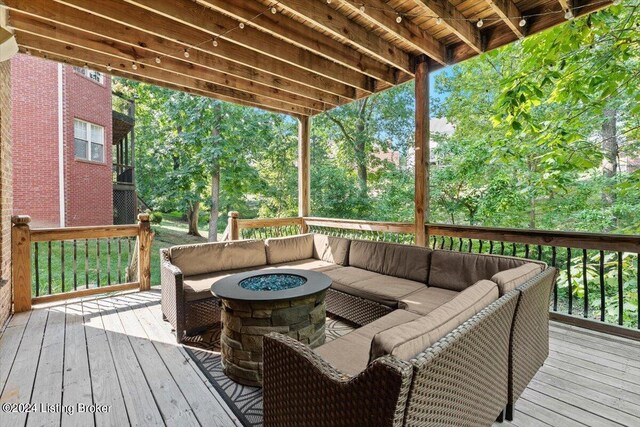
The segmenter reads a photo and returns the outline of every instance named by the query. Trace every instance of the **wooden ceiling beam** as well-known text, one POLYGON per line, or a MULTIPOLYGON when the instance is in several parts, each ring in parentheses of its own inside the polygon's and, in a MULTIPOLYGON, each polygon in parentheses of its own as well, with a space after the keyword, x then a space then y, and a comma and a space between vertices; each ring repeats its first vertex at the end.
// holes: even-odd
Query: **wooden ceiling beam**
MULTIPOLYGON (((218 37, 220 44, 230 43, 239 45, 253 51, 259 55, 264 55, 277 60, 283 61, 294 67, 300 67, 306 70, 370 93, 374 92, 374 85, 372 79, 360 71, 353 70, 317 54, 288 43, 281 39, 247 25, 242 29, 238 29, 239 21, 189 0, 123 0, 124 2, 162 16, 175 22, 175 26, 182 25, 204 32, 210 37, 218 37)), ((389 71, 386 76, 393 83, 393 72, 389 71)))
POLYGON ((520 27, 519 23, 523 15, 522 13, 512 0, 485 0, 490 7, 515 34, 519 38, 524 38, 526 35, 526 26, 520 27))
POLYGON ((412 59, 410 55, 367 29, 357 24, 324 2, 303 0, 278 0, 275 7, 299 17, 342 39, 346 43, 359 48, 376 58, 398 68, 406 73, 413 75, 412 59))
POLYGON ((224 73, 211 70, 169 57, 162 58, 160 65, 154 61, 157 57, 154 53, 142 48, 134 49, 122 43, 96 36, 58 24, 51 24, 37 18, 14 11, 11 15, 11 26, 15 29, 27 33, 40 36, 97 52, 112 55, 122 61, 126 61, 130 64, 140 62, 189 77, 197 78, 204 81, 249 93, 285 102, 318 111, 324 111, 328 107, 323 103, 243 79, 231 79, 224 73))
POLYGON ((452 32, 461 40, 479 54, 483 52, 479 29, 472 23, 466 20, 465 16, 460 12, 447 0, 414 0, 416 4, 430 16, 442 18, 442 25, 446 26, 452 32))
MULTIPOLYGON (((99 64, 91 64, 92 69, 107 74, 158 86, 167 88, 178 91, 189 93, 194 95, 212 98, 224 101, 223 97, 218 97, 214 94, 166 82, 157 82, 150 78, 143 76, 131 74, 125 71, 117 70, 113 69, 109 71, 103 66, 99 64)), ((19 47, 20 52, 24 54, 28 51, 29 55, 45 59, 63 63, 74 66, 82 67, 84 62, 72 58, 68 58, 63 56, 28 48, 24 46, 19 47)), ((270 112, 278 114, 285 114, 294 116, 298 116, 297 114, 284 111, 269 107, 260 105, 255 105, 251 103, 237 100, 234 100, 233 103, 249 107, 258 108, 270 112)))
POLYGON ((287 113, 310 115, 314 114, 313 110, 306 108, 225 87, 158 68, 145 64, 138 64, 137 69, 133 69, 131 63, 123 61, 114 56, 89 50, 43 37, 16 30, 16 38, 19 45, 32 51, 39 51, 64 58, 68 60, 78 60, 92 68, 97 66, 106 70, 105 64, 111 64, 111 69, 127 73, 133 76, 140 76, 150 78, 155 82, 172 84, 206 93, 211 97, 235 103, 244 102, 258 107, 263 106, 287 113))
POLYGON ((367 0, 364 12, 361 12, 359 6, 349 1, 340 1, 338 4, 353 13, 357 13, 371 23, 400 38, 405 42, 412 45, 413 48, 428 56, 440 64, 446 64, 446 57, 445 46, 439 41, 429 34, 424 31, 414 24, 408 19, 402 19, 400 23, 396 22, 396 18, 402 15, 392 15, 395 11, 382 0, 367 0))
POLYGON ((287 42, 308 50, 356 71, 360 72, 378 80, 394 83, 397 69, 359 52, 350 46, 343 44, 339 41, 318 32, 306 25, 281 14, 264 13, 265 6, 256 2, 249 2, 242 0, 198 0, 199 4, 225 14, 238 21, 247 21, 246 26, 251 26, 282 39, 287 42))
MULTIPOLYGON (((185 45, 157 37, 153 37, 142 31, 115 23, 106 19, 50 1, 46 2, 27 0, 6 0, 5 4, 12 10, 51 22, 69 26, 109 40, 117 41, 128 45, 134 54, 142 46, 158 55, 178 59, 184 59, 182 52, 185 45)), ((198 50, 193 50, 190 55, 190 62, 210 69, 228 73, 230 78, 237 77, 263 84, 270 87, 333 105, 338 105, 355 96, 355 90, 345 85, 337 87, 344 98, 332 93, 272 74, 198 50)), ((295 69, 292 74, 297 74, 295 69)))
MULTIPOLYGON (((258 53, 253 50, 231 43, 224 42, 215 47, 207 41, 210 37, 207 33, 184 25, 180 25, 174 21, 165 17, 126 4, 121 1, 111 0, 54 0, 59 3, 64 4, 81 11, 104 18, 124 27, 125 31, 136 29, 149 34, 137 43, 146 43, 151 35, 166 40, 181 44, 183 48, 179 53, 190 46, 192 50, 198 50, 278 76, 282 78, 293 80, 318 89, 328 91, 337 95, 355 99, 357 95, 354 87, 325 77, 319 74, 258 53)), ((33 0, 29 3, 41 3, 50 4, 50 0, 33 0)), ((86 29, 85 25, 79 29, 86 29)))

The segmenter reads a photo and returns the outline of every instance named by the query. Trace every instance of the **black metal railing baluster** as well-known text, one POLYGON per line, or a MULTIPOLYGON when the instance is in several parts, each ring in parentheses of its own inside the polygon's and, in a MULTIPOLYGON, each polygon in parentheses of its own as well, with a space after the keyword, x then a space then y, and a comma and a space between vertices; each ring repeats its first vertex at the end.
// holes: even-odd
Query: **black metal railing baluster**
POLYGON ((96 284, 97 287, 100 287, 100 275, 101 271, 100 266, 101 262, 100 253, 100 240, 96 238, 96 275, 97 279, 96 284))
POLYGON ((505 247, 504 242, 502 241, 500 242, 501 250, 501 255, 504 255, 505 247))
POLYGON ((73 243, 73 287, 75 291, 77 288, 77 242, 74 238, 73 243))
POLYGON ((473 248, 473 244, 472 239, 468 239, 468 241, 469 247, 468 252, 471 253, 473 248))
MULTIPOLYGON (((637 299, 640 303, 640 253, 636 253, 637 259, 636 272, 637 298, 637 299)), ((640 309, 638 309, 637 312, 637 328, 640 329, 640 309)))
POLYGON ((542 259, 542 247, 541 245, 537 245, 537 249, 538 253, 537 256, 537 258, 540 262, 542 259))
POLYGON ((118 264, 118 281, 119 283, 123 283, 122 278, 122 256, 121 258, 122 252, 122 244, 121 246, 122 239, 118 238, 117 258, 118 264))
POLYGON ((444 249, 445 240, 445 236, 442 236, 441 239, 441 243, 440 248, 441 250, 444 249))
POLYGON ((463 242, 462 238, 459 238, 459 247, 458 251, 461 252, 462 252, 463 242))
POLYGON ((517 249, 515 241, 513 244, 512 242, 512 256, 516 257, 517 255, 517 249))
POLYGON ((492 240, 490 240, 489 243, 489 254, 493 254, 494 245, 494 241, 492 240))
POLYGON ((89 289, 89 264, 88 260, 89 258, 88 254, 89 250, 89 246, 88 239, 85 239, 85 288, 89 289))
POLYGON ((572 314, 573 304, 572 286, 571 271, 571 260, 572 262, 571 248, 567 248, 567 270, 568 292, 568 314, 572 314))
POLYGON ((600 320, 605 322, 605 262, 604 251, 600 249, 599 254, 599 275, 600 297, 600 320))
POLYGON ((584 297, 583 298, 583 317, 588 319, 589 297, 588 281, 587 274, 587 250, 583 248, 582 261, 583 288, 584 297))
POLYGON ((623 252, 618 252, 617 255, 618 290, 618 324, 623 326, 624 320, 624 293, 623 270, 623 252))
POLYGON ((523 256, 527 259, 529 258, 530 248, 529 249, 529 244, 525 244, 525 256, 523 256))
POLYGON ((453 248, 453 239, 454 241, 453 237, 449 237, 449 250, 452 250, 453 248))
POLYGON ((48 282, 48 294, 51 295, 52 293, 52 268, 51 264, 52 258, 52 242, 48 240, 47 251, 47 260, 48 282))
MULTIPOLYGON (((557 311, 558 300, 558 296, 557 279, 556 280, 553 289, 553 311, 557 311)), ((557 259, 557 250, 555 246, 552 246, 552 259, 551 261, 552 267, 556 267, 557 259)))
POLYGON ((65 256, 64 241, 60 241, 61 259, 61 292, 65 292, 65 256))
POLYGON ((482 253, 483 247, 483 242, 484 244, 483 240, 479 240, 479 248, 478 253, 482 253))
POLYGON ((36 296, 39 296, 40 290, 40 282, 39 261, 39 247, 38 242, 34 242, 34 247, 35 275, 35 283, 36 287, 35 292, 36 296))
POLYGON ((112 255, 111 248, 111 238, 107 238, 107 286, 111 285, 111 253, 112 255))

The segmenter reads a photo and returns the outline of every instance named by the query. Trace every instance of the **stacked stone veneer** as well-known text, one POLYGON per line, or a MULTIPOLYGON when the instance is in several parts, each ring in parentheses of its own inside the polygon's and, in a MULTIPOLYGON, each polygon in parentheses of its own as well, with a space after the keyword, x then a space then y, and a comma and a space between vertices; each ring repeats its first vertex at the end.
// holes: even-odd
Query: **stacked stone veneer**
POLYGON ((326 290, 306 297, 283 301, 263 301, 255 302, 231 300, 222 300, 223 307, 221 320, 223 324, 221 339, 222 358, 225 374, 235 381, 246 385, 261 386, 262 382, 262 376, 263 336, 272 332, 277 332, 289 336, 313 347, 323 344, 325 340, 325 321, 326 317, 325 300, 326 290))

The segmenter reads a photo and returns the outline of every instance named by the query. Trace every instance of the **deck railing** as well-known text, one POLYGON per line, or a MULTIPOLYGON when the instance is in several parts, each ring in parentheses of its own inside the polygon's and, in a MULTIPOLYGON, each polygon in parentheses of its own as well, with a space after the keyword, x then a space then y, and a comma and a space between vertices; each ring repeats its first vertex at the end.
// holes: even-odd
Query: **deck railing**
MULTIPOLYGON (((543 261, 558 268, 560 272, 550 304, 550 315, 552 319, 614 334, 640 339, 640 311, 637 306, 640 296, 640 236, 480 227, 433 224, 428 224, 426 228, 431 248, 477 253, 498 254, 543 261)), ((228 230, 236 230, 227 234, 229 239, 264 238, 291 235, 309 231, 344 237, 410 244, 415 243, 413 223, 384 222, 305 217, 270 219, 239 219, 236 212, 230 214, 228 230)))
POLYGON ((29 310, 32 304, 36 304, 102 293, 134 289, 146 290, 150 288, 150 251, 152 239, 148 214, 140 214, 138 224, 105 226, 50 228, 31 228, 29 216, 13 216, 12 221, 12 275, 14 290, 14 310, 17 312, 29 310))

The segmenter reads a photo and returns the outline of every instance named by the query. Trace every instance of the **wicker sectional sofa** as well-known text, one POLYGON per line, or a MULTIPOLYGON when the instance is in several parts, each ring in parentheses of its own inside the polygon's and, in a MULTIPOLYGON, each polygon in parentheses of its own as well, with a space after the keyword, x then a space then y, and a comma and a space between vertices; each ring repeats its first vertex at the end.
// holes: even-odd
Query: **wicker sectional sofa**
POLYGON ((334 281, 326 296, 327 311, 353 322, 361 327, 344 336, 313 349, 291 338, 275 333, 264 338, 263 370, 264 420, 267 425, 490 425, 505 408, 508 419, 512 418, 512 406, 548 355, 548 300, 557 271, 540 262, 508 257, 471 254, 378 242, 352 240, 315 234, 307 234, 283 238, 238 241, 175 247, 161 251, 163 316, 175 327, 178 342, 186 335, 210 327, 220 319, 219 304, 210 292, 211 283, 220 278, 241 271, 279 267, 310 269, 324 272, 334 281))

